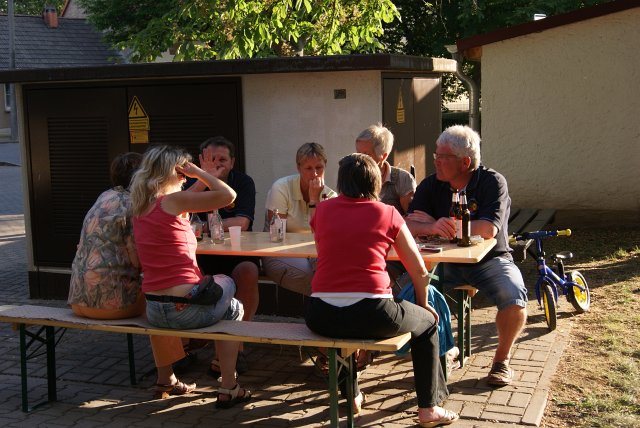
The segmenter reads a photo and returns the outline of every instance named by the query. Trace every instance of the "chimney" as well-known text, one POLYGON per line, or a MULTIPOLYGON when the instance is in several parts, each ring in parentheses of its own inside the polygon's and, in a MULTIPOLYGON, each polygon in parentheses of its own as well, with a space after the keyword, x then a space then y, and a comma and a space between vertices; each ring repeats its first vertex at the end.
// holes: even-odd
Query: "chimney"
POLYGON ((58 27, 58 19, 57 12, 55 6, 48 5, 44 7, 43 16, 44 21, 48 28, 52 28, 53 29, 58 27))

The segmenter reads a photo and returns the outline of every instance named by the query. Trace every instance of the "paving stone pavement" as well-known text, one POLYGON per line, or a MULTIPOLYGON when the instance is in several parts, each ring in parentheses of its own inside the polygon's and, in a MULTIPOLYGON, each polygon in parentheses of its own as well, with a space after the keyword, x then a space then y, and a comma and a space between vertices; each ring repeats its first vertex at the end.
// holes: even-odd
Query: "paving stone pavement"
MULTIPOLYGON (((255 398, 243 408, 216 411, 214 404, 217 381, 205 374, 212 352, 210 346, 198 351, 198 360, 180 379, 199 383, 195 393, 163 400, 151 399, 154 381, 153 362, 146 336, 134 337, 139 384, 130 386, 125 335, 68 330, 58 344, 56 354, 58 400, 27 413, 21 411, 20 374, 17 333, 5 324, 0 324, 0 352, 5 356, 0 362, 0 420, 4 428, 25 426, 54 427, 74 426, 83 427, 177 427, 203 424, 270 427, 312 427, 328 425, 329 415, 326 382, 302 350, 292 347, 247 345, 250 370, 238 378, 242 385, 253 389, 255 398)), ((472 338, 473 355, 464 368, 453 371, 449 379, 450 396, 443 405, 461 414, 457 427, 506 427, 539 425, 545 408, 550 382, 570 333, 571 323, 560 317, 557 331, 548 334, 542 313, 534 302, 530 303, 528 326, 516 346, 512 361, 517 376, 511 386, 496 389, 488 386, 485 379, 496 346, 495 309, 478 297, 474 299, 472 338)), ((63 301, 32 300, 28 298, 27 265, 23 209, 22 170, 20 160, 17 144, 0 144, 0 182, 0 305, 28 304, 65 305, 63 301)), ((358 426, 415 427, 417 401, 413 392, 412 366, 409 360, 384 353, 361 375, 360 382, 367 399, 363 412, 355 419, 358 426)), ((29 398, 32 405, 46 397, 46 367, 44 355, 29 361, 29 398)), ((561 310, 571 310, 567 303, 561 310)))

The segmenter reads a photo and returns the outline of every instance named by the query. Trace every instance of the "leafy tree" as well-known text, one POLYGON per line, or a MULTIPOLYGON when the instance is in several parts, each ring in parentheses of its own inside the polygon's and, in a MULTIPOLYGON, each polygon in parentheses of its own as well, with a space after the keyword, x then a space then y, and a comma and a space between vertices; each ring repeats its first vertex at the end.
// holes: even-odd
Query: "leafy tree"
MULTIPOLYGON (((42 14, 45 4, 55 6, 59 13, 61 10, 65 0, 51 0, 47 1, 37 0, 14 0, 14 15, 27 15, 38 16, 42 14)), ((8 0, 0 0, 0 14, 7 14, 8 10, 8 0)))
POLYGON ((384 46, 378 41, 383 32, 382 26, 398 18, 398 12, 391 0, 155 0, 80 0, 94 26, 105 33, 106 40, 118 48, 130 50, 131 61, 152 61, 168 48, 175 52, 175 60, 224 59, 310 54, 366 53, 381 50, 384 46))

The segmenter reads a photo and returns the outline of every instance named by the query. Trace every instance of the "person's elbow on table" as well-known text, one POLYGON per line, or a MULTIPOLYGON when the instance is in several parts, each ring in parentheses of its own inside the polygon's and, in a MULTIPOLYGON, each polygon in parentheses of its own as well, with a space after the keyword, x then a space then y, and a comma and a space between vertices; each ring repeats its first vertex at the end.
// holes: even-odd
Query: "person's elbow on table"
POLYGON ((480 235, 482 238, 487 239, 493 238, 497 235, 498 229, 494 224, 486 220, 475 220, 471 222, 471 233, 474 235, 480 235))

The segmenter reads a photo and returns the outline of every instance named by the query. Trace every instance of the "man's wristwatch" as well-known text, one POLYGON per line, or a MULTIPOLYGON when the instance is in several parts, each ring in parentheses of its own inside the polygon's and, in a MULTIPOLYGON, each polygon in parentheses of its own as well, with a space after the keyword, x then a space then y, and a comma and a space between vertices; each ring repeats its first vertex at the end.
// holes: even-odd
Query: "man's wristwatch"
POLYGON ((308 206, 310 208, 316 208, 316 203, 309 203, 308 206))

